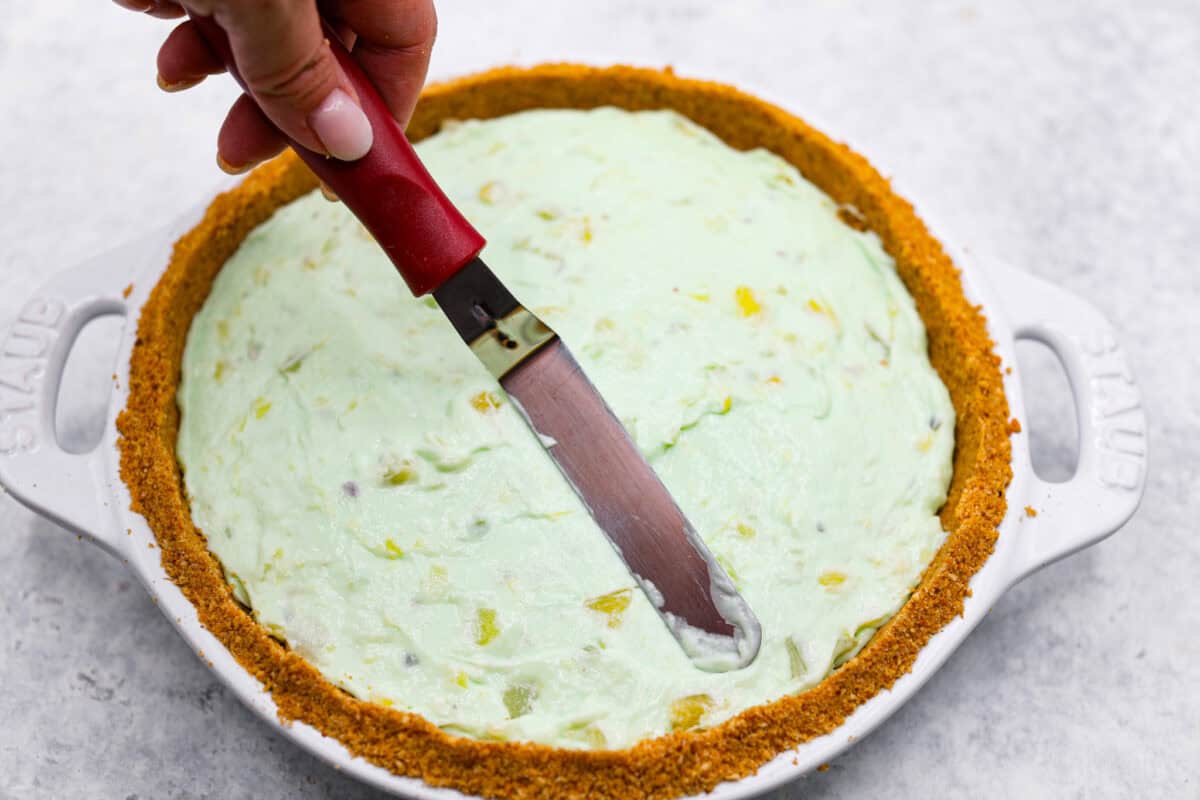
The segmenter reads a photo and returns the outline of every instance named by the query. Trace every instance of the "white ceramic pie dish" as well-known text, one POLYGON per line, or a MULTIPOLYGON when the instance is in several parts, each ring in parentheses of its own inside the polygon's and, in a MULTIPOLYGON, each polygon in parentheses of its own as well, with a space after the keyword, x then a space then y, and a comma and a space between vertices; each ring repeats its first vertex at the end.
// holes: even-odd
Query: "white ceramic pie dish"
MULTIPOLYGON (((173 243, 202 218, 201 206, 169 228, 56 276, 26 303, 0 348, 0 483, 24 505, 102 546, 137 574, 169 620, 231 690, 280 733, 347 774, 400 797, 461 798, 463 794, 395 775, 347 752, 341 744, 303 723, 280 724, 271 696, 198 621, 195 609, 163 570, 153 534, 143 517, 130 511, 130 492, 119 476, 116 418, 126 404, 129 364, 140 309, 167 264, 173 243), (90 453, 72 455, 59 446, 54 425, 58 391, 66 362, 79 331, 91 320, 108 314, 124 317, 102 442, 90 453)), ((1006 589, 1035 570, 1112 534, 1133 514, 1143 494, 1146 466, 1146 426, 1138 390, 1110 324, 1088 302, 1023 272, 997 264, 982 265, 947 244, 947 250, 961 270, 967 299, 981 306, 1006 371, 1004 385, 1012 416, 1024 421, 1023 387, 1014 348, 1016 339, 1040 340, 1062 360, 1072 389, 1079 428, 1079 460, 1076 475, 1064 483, 1047 483, 1033 474, 1026 433, 1012 437, 1013 480, 1007 491, 1007 511, 993 555, 973 578, 963 613, 927 642, 909 674, 861 706, 837 730, 779 755, 750 777, 720 785, 706 797, 730 799, 757 795, 805 774, 864 737, 903 704, 938 669, 1006 589), (1026 516, 1026 505, 1037 510, 1037 517, 1026 516)))

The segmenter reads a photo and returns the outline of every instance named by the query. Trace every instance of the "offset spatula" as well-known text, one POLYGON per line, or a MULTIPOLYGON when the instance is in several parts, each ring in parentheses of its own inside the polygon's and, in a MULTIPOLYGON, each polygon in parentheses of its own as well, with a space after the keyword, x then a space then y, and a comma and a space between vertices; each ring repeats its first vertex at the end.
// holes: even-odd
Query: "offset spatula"
MULTIPOLYGON (((337 161, 292 141, 291 146, 321 180, 330 187, 373 235, 417 296, 432 293, 452 325, 499 382, 632 573, 677 640, 699 668, 721 671, 743 667, 756 657, 762 634, 757 620, 560 338, 514 298, 478 256, 486 241, 451 204, 427 172, 378 93, 332 30, 325 26, 331 48, 355 88, 375 135, 368 155, 354 162, 337 161)), ((199 30, 241 84, 225 34, 211 18, 192 16, 199 30)))

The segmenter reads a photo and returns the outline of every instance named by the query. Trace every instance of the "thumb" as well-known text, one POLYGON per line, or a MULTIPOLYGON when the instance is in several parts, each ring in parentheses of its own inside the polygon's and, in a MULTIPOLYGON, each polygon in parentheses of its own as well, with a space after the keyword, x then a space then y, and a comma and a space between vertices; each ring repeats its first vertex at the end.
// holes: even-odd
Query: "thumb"
POLYGON ((334 57, 319 18, 314 0, 271 0, 267 2, 236 2, 214 3, 214 17, 226 32, 235 61, 248 90, 268 118, 287 135, 310 149, 344 160, 357 160, 369 151, 373 138, 370 123, 358 104, 356 94, 334 57))

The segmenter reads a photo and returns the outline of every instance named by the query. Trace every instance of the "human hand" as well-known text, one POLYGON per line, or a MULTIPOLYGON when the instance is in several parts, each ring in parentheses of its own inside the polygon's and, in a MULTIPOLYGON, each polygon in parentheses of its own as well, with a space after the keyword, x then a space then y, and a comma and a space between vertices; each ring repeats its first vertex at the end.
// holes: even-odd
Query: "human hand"
MULTIPOLYGON (((310 149, 344 160, 354 160, 368 153, 373 139, 370 125, 358 105, 357 94, 332 55, 318 16, 317 0, 161 0, 114 0, 119 6, 164 18, 177 18, 189 11, 212 17, 227 33, 236 64, 253 99, 244 94, 231 106, 218 135, 218 164, 227 172, 240 173, 281 152, 287 144, 279 130, 310 149)), ((423 85, 436 32, 434 0, 320 0, 321 11, 378 89, 397 121, 406 126, 423 85)), ((208 75, 224 72, 225 68, 190 21, 182 22, 167 36, 157 56, 158 84, 166 91, 179 91, 197 85, 208 75)))

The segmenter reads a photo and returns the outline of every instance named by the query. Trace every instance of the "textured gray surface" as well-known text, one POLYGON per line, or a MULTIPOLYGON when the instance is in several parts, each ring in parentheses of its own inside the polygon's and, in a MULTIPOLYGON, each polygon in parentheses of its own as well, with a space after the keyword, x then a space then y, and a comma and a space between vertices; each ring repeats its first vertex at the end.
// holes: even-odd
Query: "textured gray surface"
MULTIPOLYGON (((1091 299, 1114 320, 1144 391, 1153 447, 1149 489, 1141 511, 1119 535, 1026 580, 1012 591, 921 693, 867 741, 777 797, 1200 797, 1200 642, 1193 629, 1199 617, 1200 542, 1196 536, 1200 424, 1196 349, 1200 344, 1200 191, 1196 177, 1200 154, 1200 9, 1193 0, 1017 2, 671 2, 491 3, 445 0, 434 73, 443 77, 501 63, 567 59, 677 65, 682 71, 760 90, 866 154, 922 210, 936 212, 940 234, 983 257, 1009 260, 1091 299)), ((275 736, 222 689, 118 562, 0 497, 0 798, 367 798, 376 796, 275 736)), ((109 4, 0 2, 0 153, 0 330, 47 274, 168 221, 212 189, 215 128, 233 89, 219 79, 185 96, 164 96, 153 85, 153 55, 166 24, 120 12, 109 4)), ((1040 465, 1061 475, 1069 468, 1071 443, 1061 384, 1033 352, 1031 416, 1040 465)), ((79 374, 87 386, 67 417, 72 437, 85 428, 106 372, 91 348, 79 374)))

